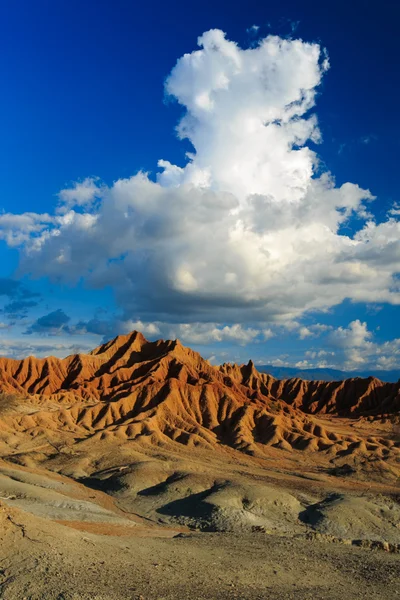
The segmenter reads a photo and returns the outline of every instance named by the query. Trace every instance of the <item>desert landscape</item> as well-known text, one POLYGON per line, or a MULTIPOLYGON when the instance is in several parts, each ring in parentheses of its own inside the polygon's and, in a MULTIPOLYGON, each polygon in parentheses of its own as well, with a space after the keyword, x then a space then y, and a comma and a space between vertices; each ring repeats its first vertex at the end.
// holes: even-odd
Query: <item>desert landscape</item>
POLYGON ((280 381, 259 372, 251 361, 245 365, 226 364, 216 367, 176 340, 150 342, 136 331, 103 344, 90 353, 59 358, 0 359, 0 504, 1 510, 0 597, 6 599, 139 599, 206 598, 210 599, 315 598, 393 598, 400 593, 400 437, 400 383, 383 383, 375 378, 328 382, 289 380, 280 381))
POLYGON ((286 0, 275 2, 84 0, 21 0, 1 3, 0 220, 0 600, 400 600, 400 321, 399 76, 400 2, 286 0))

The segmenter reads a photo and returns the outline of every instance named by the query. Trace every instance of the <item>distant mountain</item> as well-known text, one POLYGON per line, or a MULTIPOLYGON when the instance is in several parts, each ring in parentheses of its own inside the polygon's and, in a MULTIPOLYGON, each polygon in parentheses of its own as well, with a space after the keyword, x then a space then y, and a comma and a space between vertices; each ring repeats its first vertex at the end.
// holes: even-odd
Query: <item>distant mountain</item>
POLYGON ((282 367, 270 365, 257 365, 257 371, 269 374, 278 379, 286 379, 297 378, 312 381, 340 381, 357 377, 365 379, 372 376, 377 378, 385 382, 396 382, 400 380, 400 370, 384 370, 362 371, 344 371, 327 368, 300 369, 295 367, 282 367))

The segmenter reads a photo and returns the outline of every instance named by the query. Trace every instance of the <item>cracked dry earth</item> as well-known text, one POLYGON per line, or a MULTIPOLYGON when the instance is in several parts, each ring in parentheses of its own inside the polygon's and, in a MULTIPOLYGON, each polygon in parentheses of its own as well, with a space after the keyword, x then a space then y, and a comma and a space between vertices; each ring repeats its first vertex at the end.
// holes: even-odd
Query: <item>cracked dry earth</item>
POLYGON ((54 600, 287 599, 400 599, 399 384, 384 384, 374 379, 327 383, 292 380, 281 382, 258 372, 252 365, 212 367, 197 354, 174 341, 148 342, 136 332, 104 344, 88 355, 17 361, 0 358, 0 523, 0 598, 7 600, 54 600))

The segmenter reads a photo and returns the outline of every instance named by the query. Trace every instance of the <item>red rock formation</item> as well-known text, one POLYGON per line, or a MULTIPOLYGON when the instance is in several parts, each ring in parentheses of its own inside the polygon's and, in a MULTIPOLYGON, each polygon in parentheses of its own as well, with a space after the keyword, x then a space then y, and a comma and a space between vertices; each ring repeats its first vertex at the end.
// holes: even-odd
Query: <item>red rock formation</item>
MULTIPOLYGON (((399 413, 400 407, 400 384, 387 384, 375 379, 352 379, 342 382, 315 382, 296 379, 279 381, 268 375, 258 373, 252 362, 242 366, 227 364, 214 368, 197 353, 175 341, 148 342, 140 333, 134 332, 125 336, 120 336, 87 354, 72 355, 64 359, 49 357, 41 360, 31 357, 21 360, 0 358, 0 392, 16 395, 35 410, 7 412, 0 416, 0 429, 5 435, 12 431, 30 434, 34 438, 44 433, 54 436, 68 432, 80 439, 90 436, 97 438, 147 439, 156 444, 174 442, 211 447, 221 443, 252 454, 258 454, 269 446, 290 449, 329 450, 334 453, 359 449, 360 440, 355 437, 341 436, 316 422, 313 415, 335 415, 353 417, 399 413)), ((384 453, 397 446, 395 442, 373 440, 365 450, 384 453)))

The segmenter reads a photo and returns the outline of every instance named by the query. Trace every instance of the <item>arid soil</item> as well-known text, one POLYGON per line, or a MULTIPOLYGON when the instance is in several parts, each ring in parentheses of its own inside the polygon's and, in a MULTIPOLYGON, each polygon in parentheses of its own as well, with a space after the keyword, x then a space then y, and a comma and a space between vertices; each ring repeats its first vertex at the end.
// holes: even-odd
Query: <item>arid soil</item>
POLYGON ((326 542, 318 542, 257 533, 240 535, 231 533, 192 533, 170 538, 142 537, 131 535, 92 534, 55 524, 49 527, 48 523, 27 514, 11 512, 11 520, 2 518, 1 581, 1 597, 7 600, 28 598, 32 600, 157 599, 250 599, 319 599, 334 600, 366 598, 377 599, 397 597, 399 589, 399 566, 398 555, 326 542))
POLYGON ((271 598, 400 598, 400 441, 399 436, 400 384, 388 384, 372 378, 332 382, 279 381, 257 371, 253 364, 213 367, 196 353, 175 341, 148 342, 137 332, 117 338, 88 354, 63 358, 0 360, 0 599, 90 599, 271 598))

